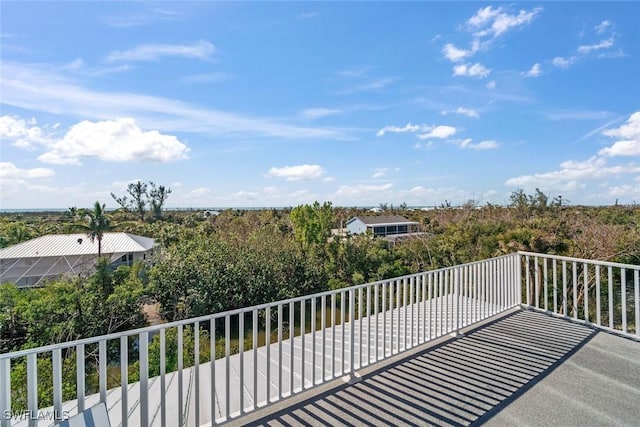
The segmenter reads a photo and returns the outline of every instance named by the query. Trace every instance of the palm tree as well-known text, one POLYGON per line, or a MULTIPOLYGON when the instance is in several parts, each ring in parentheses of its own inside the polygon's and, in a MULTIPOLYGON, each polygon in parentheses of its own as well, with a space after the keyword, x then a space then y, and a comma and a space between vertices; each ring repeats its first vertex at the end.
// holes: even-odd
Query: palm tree
POLYGON ((105 212, 105 204, 101 204, 96 200, 92 210, 87 211, 87 217, 88 223, 83 227, 87 229, 87 235, 93 243, 96 239, 98 242, 98 257, 101 257, 102 252, 101 245, 104 232, 108 231, 110 228, 110 219, 105 212))

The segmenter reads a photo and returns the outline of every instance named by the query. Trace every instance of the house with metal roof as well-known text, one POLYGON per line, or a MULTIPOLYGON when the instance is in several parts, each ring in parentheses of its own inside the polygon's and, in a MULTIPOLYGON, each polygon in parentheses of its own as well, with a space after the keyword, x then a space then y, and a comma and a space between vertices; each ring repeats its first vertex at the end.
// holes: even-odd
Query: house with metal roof
POLYGON ((419 223, 414 221, 409 221, 406 217, 395 215, 388 216, 360 216, 354 217, 347 221, 347 230, 349 234, 360 234, 369 233, 374 236, 385 237, 400 235, 414 234, 420 232, 419 223))
MULTIPOLYGON (((5 248, 0 249, 0 283, 14 283, 20 287, 30 287, 43 285, 45 281, 59 277, 65 274, 77 275, 82 273, 89 272, 93 269, 98 258, 98 240, 93 241, 83 233, 78 234, 46 235, 5 248)), ((103 234, 102 243, 102 256, 107 257, 114 266, 129 265, 136 260, 146 260, 152 255, 155 245, 154 239, 124 232, 109 232, 103 234)))

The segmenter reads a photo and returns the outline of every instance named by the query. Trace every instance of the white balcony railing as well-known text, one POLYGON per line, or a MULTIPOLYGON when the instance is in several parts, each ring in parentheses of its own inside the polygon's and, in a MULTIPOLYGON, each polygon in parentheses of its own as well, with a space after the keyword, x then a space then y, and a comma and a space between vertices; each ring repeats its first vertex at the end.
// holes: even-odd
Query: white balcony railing
POLYGON ((526 253, 519 253, 472 263, 276 302, 114 334, 0 355, 0 427, 52 425, 51 417, 65 418, 100 402, 106 403, 112 426, 193 426, 217 424, 233 419, 339 377, 352 376, 360 369, 442 336, 449 334, 522 304, 562 316, 587 322, 597 319, 594 325, 631 336, 638 333, 638 276, 639 266, 626 265, 526 253), (16 368, 26 358, 26 384, 20 384, 21 390, 10 387, 16 368), (75 380, 75 388, 70 398, 68 377, 63 391, 63 377, 70 371, 75 380), (629 307, 634 320, 635 327, 628 322, 629 307), (88 377, 94 379, 95 389, 90 388, 88 377))
POLYGON ((582 322, 599 329, 633 338, 640 338, 640 266, 567 257, 521 252, 519 254, 523 259, 523 275, 524 305, 534 309, 543 311, 575 321, 582 322))

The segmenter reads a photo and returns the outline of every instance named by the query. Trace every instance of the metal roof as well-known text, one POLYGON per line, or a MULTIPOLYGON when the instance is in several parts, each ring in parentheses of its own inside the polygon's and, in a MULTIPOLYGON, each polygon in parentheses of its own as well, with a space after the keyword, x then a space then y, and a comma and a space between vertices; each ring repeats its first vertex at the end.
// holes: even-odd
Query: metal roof
MULTIPOLYGON (((5 248, 0 249, 0 259, 8 259, 42 257, 52 257, 82 255, 98 255, 98 240, 93 241, 84 233, 61 235, 46 235, 5 248)), ((103 233, 102 244, 102 254, 146 252, 155 246, 155 239, 122 232, 103 233)))
POLYGON ((367 225, 394 225, 415 224, 419 224, 414 221, 410 221, 406 218, 402 216, 396 215, 391 215, 387 216, 358 216, 353 218, 348 221, 348 224, 354 220, 358 219, 367 225))

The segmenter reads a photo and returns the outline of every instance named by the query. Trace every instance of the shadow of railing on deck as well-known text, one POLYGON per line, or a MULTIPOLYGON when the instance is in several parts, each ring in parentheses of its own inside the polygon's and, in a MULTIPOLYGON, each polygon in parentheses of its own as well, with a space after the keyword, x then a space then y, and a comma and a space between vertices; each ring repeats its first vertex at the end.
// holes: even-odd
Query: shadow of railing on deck
POLYGON ((597 333, 584 326, 552 318, 543 314, 526 311, 518 311, 473 331, 458 339, 451 340, 363 376, 362 381, 351 385, 345 384, 253 421, 250 425, 276 424, 281 425, 408 425, 473 425, 482 424, 540 381, 586 344, 597 333))

